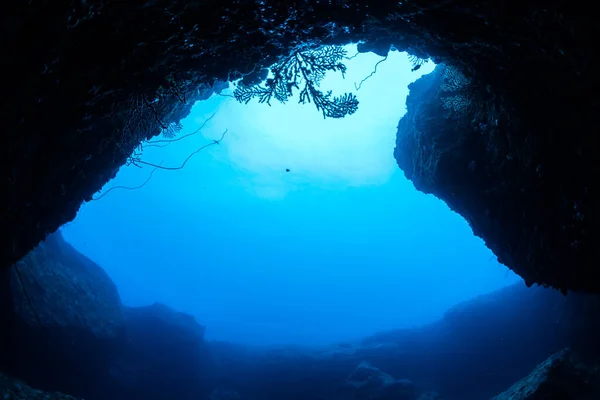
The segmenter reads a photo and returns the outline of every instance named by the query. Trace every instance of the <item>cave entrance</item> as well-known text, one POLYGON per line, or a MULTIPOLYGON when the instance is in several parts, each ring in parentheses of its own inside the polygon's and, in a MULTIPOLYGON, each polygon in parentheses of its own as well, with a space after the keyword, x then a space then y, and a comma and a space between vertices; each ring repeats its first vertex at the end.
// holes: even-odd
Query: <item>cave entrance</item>
POLYGON ((232 87, 197 104, 179 128, 146 144, 138 161, 124 167, 91 203, 85 204, 74 222, 62 228, 66 240, 104 267, 118 285, 125 305, 138 305, 159 302, 191 314, 207 326, 206 337, 248 343, 291 343, 314 344, 348 341, 389 329, 425 324, 439 318, 447 308, 456 303, 514 282, 516 278, 498 263, 480 239, 474 237, 467 223, 439 200, 416 191, 397 166, 393 156, 396 127, 404 113, 409 84, 436 67, 428 61, 416 70, 408 54, 391 51, 386 59, 371 53, 356 54, 356 46, 348 46, 346 78, 327 75, 320 87, 338 94, 353 92, 360 102, 357 112, 343 118, 323 118, 312 103, 299 105, 294 97, 285 104, 239 103, 232 95, 232 87))

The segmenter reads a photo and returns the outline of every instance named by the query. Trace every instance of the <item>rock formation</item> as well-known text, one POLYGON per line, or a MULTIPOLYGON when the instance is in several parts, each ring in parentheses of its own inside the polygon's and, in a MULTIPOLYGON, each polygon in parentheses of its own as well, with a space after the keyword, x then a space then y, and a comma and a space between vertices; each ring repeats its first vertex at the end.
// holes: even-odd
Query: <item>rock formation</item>
POLYGON ((594 39, 599 29, 591 3, 561 1, 544 7, 535 2, 431 0, 392 1, 308 0, 173 1, 159 0, 137 2, 42 0, 8 5, 0 17, 5 33, 1 38, 5 53, 0 70, 9 81, 1 101, 6 135, 0 153, 4 194, 0 203, 2 235, 0 267, 11 266, 50 233, 74 217, 82 201, 88 201, 122 166, 141 140, 157 135, 186 116, 193 102, 210 94, 216 82, 241 78, 254 82, 271 63, 301 45, 338 44, 362 41, 361 50, 385 54, 391 47, 445 64, 469 81, 465 92, 456 96, 440 137, 430 135, 433 127, 419 126, 419 143, 401 142, 396 154, 402 165, 433 161, 441 166, 434 175, 423 166, 407 170, 418 189, 435 193, 464 215, 505 264, 524 277, 528 283, 544 283, 561 289, 600 291, 600 278, 595 277, 590 231, 594 200, 588 183, 598 180, 593 165, 593 132, 598 131, 598 49, 594 39), (460 96, 477 106, 466 114, 460 109, 460 96))
POLYGON ((258 348, 204 340, 204 328, 192 317, 159 304, 134 308, 121 305, 115 286, 101 268, 67 244, 59 234, 53 234, 17 264, 18 269, 2 270, 0 281, 4 294, 0 307, 0 371, 42 390, 62 392, 90 400, 164 399, 199 400, 235 399, 298 400, 416 399, 437 392, 445 400, 478 400, 496 395, 526 375, 549 355, 569 346, 580 362, 593 366, 599 357, 597 338, 600 331, 597 319, 599 305, 597 296, 571 293, 565 297, 555 290, 517 284, 458 305, 449 310, 440 321, 418 328, 383 332, 358 342, 315 348, 296 347, 258 348))
POLYGON ((120 299, 117 288, 102 268, 76 250, 64 241, 59 232, 50 236, 6 274, 0 277, 0 284, 6 292, 5 300, 0 305, 2 339, 0 341, 0 363, 3 371, 22 379, 38 388, 60 391, 75 395, 95 387, 105 375, 112 358, 118 353, 123 334, 124 322, 120 299))
POLYGON ((141 398, 149 400, 160 400, 170 398, 185 400, 202 399, 210 389, 206 378, 209 374, 209 353, 204 338, 204 328, 196 322, 192 316, 178 312, 162 304, 154 304, 150 306, 125 309, 125 321, 126 343, 110 365, 110 379, 112 391, 106 394, 104 398, 123 400, 134 398, 141 398))
POLYGON ((204 337, 204 328, 191 317, 159 304, 139 308, 123 307, 116 287, 104 270, 64 241, 59 232, 48 237, 13 268, 0 275, 3 296, 0 305, 0 370, 43 390, 64 392, 90 400, 124 400, 133 398, 156 399, 171 398, 197 400, 208 392, 204 378, 210 373, 206 368, 209 358, 204 337))
POLYGON ((474 81, 453 66, 439 65, 433 73, 410 85, 411 92, 407 100, 407 113, 399 122, 395 154, 398 164, 417 189, 440 198, 468 221, 475 234, 481 236, 502 262, 523 277, 527 284, 542 283, 564 290, 595 291, 595 268, 589 263, 593 259, 590 246, 590 217, 585 210, 589 201, 588 183, 578 180, 591 169, 581 164, 586 162, 583 153, 565 155, 561 153, 569 145, 559 139, 555 119, 541 119, 534 124, 530 119, 540 107, 550 110, 555 104, 550 105, 536 93, 529 94, 531 101, 522 107, 523 117, 491 92, 485 95, 474 81), (575 165, 579 172, 571 169, 575 165), (577 177, 568 178, 570 173, 577 177))
POLYGON ((2 399, 9 400, 19 400, 23 399, 34 400, 78 400, 71 396, 58 393, 46 393, 32 388, 24 383, 0 373, 0 395, 2 399))
POLYGON ((592 400, 600 397, 600 365, 589 366, 579 362, 569 349, 565 349, 556 353, 540 364, 526 377, 516 383, 506 391, 496 396, 491 400, 525 400, 548 399, 563 399, 592 400))
POLYGON ((359 399, 378 400, 415 400, 415 394, 414 384, 410 381, 405 379, 397 379, 364 361, 362 361, 346 380, 347 386, 352 389, 350 390, 352 397, 359 399))

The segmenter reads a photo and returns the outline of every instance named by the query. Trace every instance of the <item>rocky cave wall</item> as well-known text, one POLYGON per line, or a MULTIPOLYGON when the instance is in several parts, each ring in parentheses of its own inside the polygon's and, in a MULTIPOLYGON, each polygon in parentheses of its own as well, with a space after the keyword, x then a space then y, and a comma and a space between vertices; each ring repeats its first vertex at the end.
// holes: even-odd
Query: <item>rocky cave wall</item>
POLYGON ((58 232, 52 234, 17 264, 17 268, 1 270, 0 281, 3 295, 0 300, 0 398, 4 398, 3 374, 23 380, 38 389, 61 392, 87 399, 164 399, 171 398, 195 400, 205 398, 209 358, 204 337, 204 327, 198 324, 193 317, 159 304, 140 307, 129 307, 122 304, 116 286, 101 267, 75 249, 58 232))
MULTIPOLYGON (((359 341, 315 347, 296 346, 254 347, 204 339, 205 328, 191 316, 158 304, 140 307, 122 305, 115 285, 99 265, 78 252, 57 233, 51 235, 11 270, 0 270, 0 284, 8 296, 0 299, 0 397, 17 394, 26 398, 27 384, 37 389, 60 392, 89 400, 169 399, 190 400, 260 399, 264 400, 383 399, 425 400, 420 394, 436 390, 444 400, 475 400, 488 399, 524 377, 540 362, 565 347, 591 366, 598 360, 598 322, 599 296, 573 292, 566 296, 547 288, 526 288, 522 282, 454 306, 439 321, 419 327, 382 332, 359 341), (384 391, 398 385, 412 391, 406 396, 385 397, 384 391)), ((598 377, 598 369, 579 367, 576 376, 534 373, 536 377, 544 376, 562 389, 581 390, 588 374, 598 377)), ((515 387, 536 390, 535 382, 527 379, 515 387)), ((54 398, 35 392, 30 397, 54 398)), ((596 399, 600 389, 594 388, 592 399, 596 399)), ((525 400, 532 397, 514 396, 508 398, 525 400)), ((56 398, 70 398, 56 393, 56 398)))
MULTIPOLYGON (((7 4, 0 17, 4 33, 1 39, 5 55, 0 63, 0 71, 8 80, 1 101, 5 133, 0 152, 4 196, 0 197, 1 268, 10 266, 61 225, 73 219, 81 203, 98 191, 115 173, 141 141, 156 135, 187 115, 194 101, 210 93, 216 82, 241 78, 252 80, 260 70, 301 45, 336 44, 363 41, 362 50, 385 54, 393 43, 397 49, 455 67, 472 80, 470 98, 482 104, 490 104, 499 125, 493 141, 479 143, 471 131, 459 133, 470 140, 453 140, 456 163, 438 161, 446 172, 425 183, 420 174, 406 173, 420 190, 436 193, 469 219, 473 227, 504 262, 527 280, 566 289, 600 291, 600 280, 593 277, 594 267, 585 259, 592 254, 589 233, 593 202, 588 184, 596 178, 592 168, 592 135, 598 126, 598 49, 594 41, 599 29, 591 3, 558 1, 546 6, 536 2, 455 0, 434 1, 264 0, 149 0, 137 2, 58 0, 39 0, 7 4), (487 178, 498 193, 495 197, 481 196, 487 178), (479 180, 463 179, 473 164, 479 180), (484 228, 486 218, 502 227, 484 228), (484 158, 484 144, 494 148, 484 158), (509 158, 520 161, 500 165, 509 158)), ((402 159, 411 159, 413 151, 439 157, 439 148, 406 145, 402 159)))
MULTIPOLYGON (((475 82, 453 66, 439 65, 433 73, 411 84, 407 104, 407 113, 399 122, 395 152, 397 163, 418 190, 434 194, 467 220, 476 235, 482 237, 503 264, 509 266, 523 278, 527 284, 542 283, 561 289, 596 291, 596 269, 592 249, 590 206, 592 197, 590 185, 597 175, 591 164, 586 126, 594 120, 578 113, 584 112, 585 104, 579 104, 576 113, 561 104, 550 104, 535 91, 529 94, 528 102, 515 111, 506 109, 507 104, 492 95, 482 95, 475 82), (556 110, 550 115, 539 115, 544 110, 556 110)), ((575 102, 579 100, 571 96, 569 100, 575 102)), ((548 95, 551 102, 557 101, 548 95)))

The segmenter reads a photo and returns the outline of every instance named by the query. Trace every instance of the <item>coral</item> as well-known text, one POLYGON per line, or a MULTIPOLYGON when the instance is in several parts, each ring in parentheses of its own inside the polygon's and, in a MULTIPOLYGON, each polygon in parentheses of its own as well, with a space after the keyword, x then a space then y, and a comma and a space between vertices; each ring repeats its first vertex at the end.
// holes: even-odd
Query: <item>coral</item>
POLYGON ((299 102, 303 104, 313 102, 317 109, 323 113, 324 118, 341 118, 354 113, 358 106, 358 101, 353 94, 348 93, 332 98, 332 91, 324 93, 318 89, 320 83, 328 71, 346 73, 346 67, 341 61, 346 55, 346 51, 340 46, 323 46, 315 48, 300 49, 293 52, 289 56, 284 58, 271 67, 272 77, 267 79, 265 85, 251 85, 239 84, 234 93, 235 98, 239 101, 246 104, 256 97, 259 102, 269 104, 273 98, 284 103, 293 95, 293 89, 300 90, 299 97, 299 102), (303 85, 302 90, 299 85, 303 85))

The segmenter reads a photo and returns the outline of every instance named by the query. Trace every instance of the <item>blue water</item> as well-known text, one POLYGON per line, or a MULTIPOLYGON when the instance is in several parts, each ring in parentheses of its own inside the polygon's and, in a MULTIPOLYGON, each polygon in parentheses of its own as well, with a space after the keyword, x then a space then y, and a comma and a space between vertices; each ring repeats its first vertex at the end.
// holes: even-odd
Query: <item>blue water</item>
MULTIPOLYGON (((208 119, 202 132, 161 148, 145 148, 143 160, 164 166, 178 166, 191 153, 226 133, 221 143, 200 151, 179 171, 156 170, 147 184, 137 190, 117 189, 83 206, 75 221, 63 227, 63 235, 75 247, 101 265, 116 282, 125 305, 144 305, 158 301, 195 316, 206 328, 207 338, 254 344, 322 344, 352 340, 387 329, 421 325, 438 319, 449 306, 515 282, 518 278, 501 265, 460 216, 452 212, 442 201, 416 191, 395 164, 393 152, 397 123, 405 111, 408 84, 435 67, 429 63, 414 73, 406 55, 395 51, 357 91, 355 85, 370 74, 381 57, 365 53, 347 62, 347 77, 329 76, 321 85, 339 94, 348 91, 356 93, 361 103, 356 113, 341 120, 324 119, 311 105, 238 103, 231 97, 215 95, 194 107, 179 136, 192 132, 208 119)), ((140 185, 149 177, 152 167, 124 167, 105 188, 140 185)))

